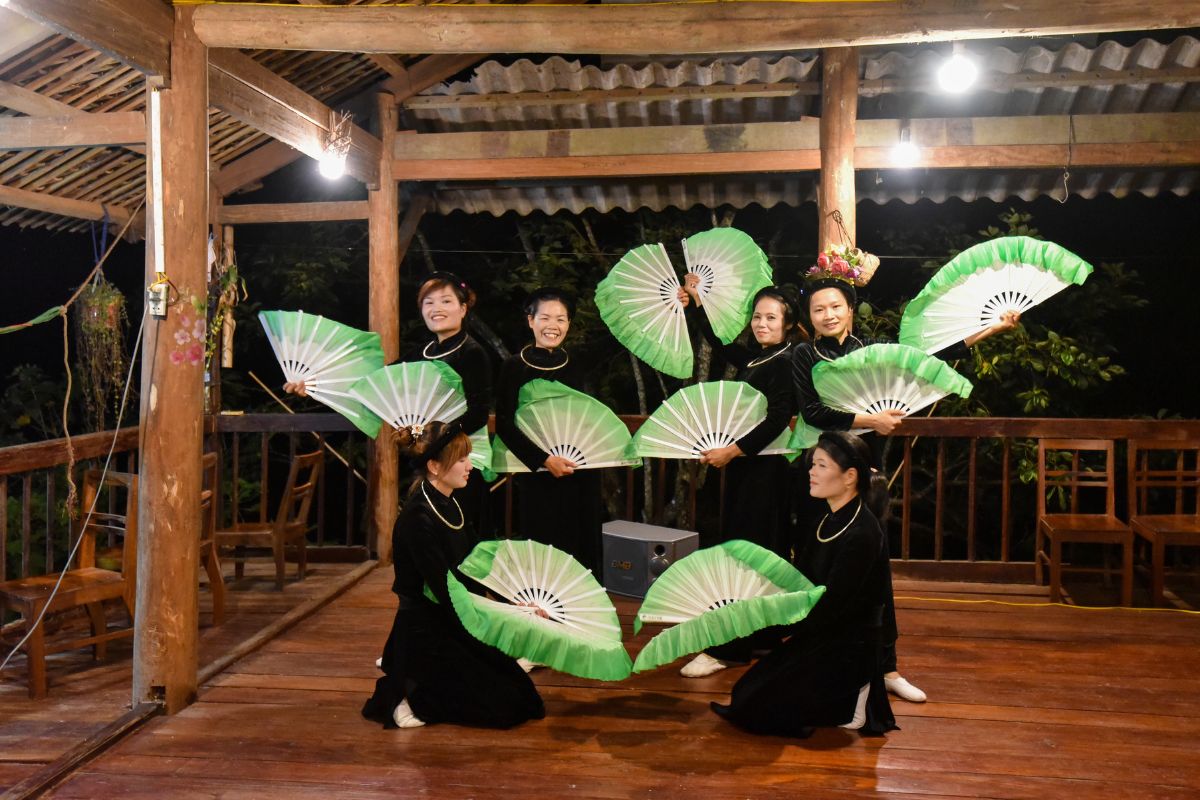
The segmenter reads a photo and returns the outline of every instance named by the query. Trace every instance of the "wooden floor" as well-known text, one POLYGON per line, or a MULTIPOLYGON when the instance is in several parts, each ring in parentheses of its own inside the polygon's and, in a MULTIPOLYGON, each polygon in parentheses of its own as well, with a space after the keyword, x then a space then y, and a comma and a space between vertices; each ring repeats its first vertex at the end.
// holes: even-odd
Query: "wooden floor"
MULTIPOLYGON (((131 639, 110 643, 108 661, 95 663, 87 649, 54 655, 48 659, 49 696, 40 702, 27 699, 25 657, 19 654, 0 675, 0 793, 62 755, 128 711, 131 703, 131 639)), ((283 592, 274 591, 273 566, 251 561, 245 578, 235 582, 228 566, 226 622, 218 628, 211 626, 211 597, 204 587, 200 594, 201 628, 199 663, 203 665, 221 656, 304 602, 331 589, 358 565, 346 564, 311 564, 305 581, 291 580, 295 567, 289 563, 289 580, 283 592)), ((123 612, 115 610, 109 624, 128 624, 123 612)), ((0 661, 16 642, 5 638, 0 661)))
MULTIPOLYGON (((51 794, 57 798, 446 798, 834 798, 862 796, 1052 798, 1196 798, 1200 790, 1200 617, 1182 614, 946 601, 1043 602, 1046 593, 1032 588, 898 581, 901 669, 932 697, 926 705, 893 702, 902 729, 881 740, 839 730, 821 730, 809 741, 750 736, 712 715, 707 703, 723 699, 742 669, 699 680, 684 680, 672 666, 616 684, 600 684, 543 671, 534 673, 547 705, 547 718, 504 733, 447 726, 388 732, 358 716, 377 674, 373 664, 395 612, 388 569, 375 572, 318 614, 211 681, 195 706, 172 718, 158 718, 66 781, 51 794)), ((626 626, 635 603, 619 601, 626 626)))

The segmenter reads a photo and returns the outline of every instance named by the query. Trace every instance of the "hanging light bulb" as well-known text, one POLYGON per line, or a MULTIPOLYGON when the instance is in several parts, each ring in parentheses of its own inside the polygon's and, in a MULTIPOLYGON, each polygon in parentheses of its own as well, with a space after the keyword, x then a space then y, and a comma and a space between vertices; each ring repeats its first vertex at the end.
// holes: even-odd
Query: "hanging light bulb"
POLYGON ((341 114, 331 111, 330 121, 327 138, 318 161, 318 168, 321 175, 330 180, 336 180, 344 175, 346 162, 351 143, 351 117, 349 113, 341 114))
POLYGON ((318 171, 325 178, 331 180, 336 180, 342 177, 345 172, 345 156, 336 153, 326 149, 321 155, 318 161, 318 171))
POLYGON ((905 169, 915 166, 920 160, 920 149, 911 139, 911 133, 908 121, 904 120, 901 124, 899 141, 892 148, 890 154, 891 161, 894 167, 905 169))
POLYGON ((946 92, 956 94, 964 92, 974 84, 978 76, 978 68, 975 60, 968 56, 959 44, 955 43, 952 54, 946 59, 938 70, 937 75, 939 86, 946 92))

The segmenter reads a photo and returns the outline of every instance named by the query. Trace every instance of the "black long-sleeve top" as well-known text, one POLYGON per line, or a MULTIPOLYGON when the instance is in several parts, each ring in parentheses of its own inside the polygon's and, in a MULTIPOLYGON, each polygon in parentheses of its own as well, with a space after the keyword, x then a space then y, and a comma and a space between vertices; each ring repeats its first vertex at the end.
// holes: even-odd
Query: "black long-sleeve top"
POLYGON ((826 586, 825 593, 801 625, 807 631, 822 631, 836 636, 849 635, 880 626, 884 604, 890 599, 890 568, 884 536, 879 522, 857 496, 836 512, 830 513, 804 543, 797 564, 798 569, 815 584, 826 586))
MULTIPOLYGON (((851 333, 840 343, 832 337, 819 337, 814 340, 795 346, 791 361, 792 378, 794 385, 799 412, 805 422, 822 430, 850 430, 853 425, 854 413, 831 408, 822 402, 814 386, 812 372, 814 366, 824 360, 832 361, 858 349, 875 344, 890 343, 886 340, 855 336, 851 333)), ((937 354, 944 360, 955 360, 969 355, 969 348, 960 341, 937 354)))
POLYGON ((530 345, 503 362, 500 370, 496 400, 496 433, 512 453, 532 472, 542 467, 549 455, 519 430, 515 422, 519 391, 524 384, 535 379, 558 381, 576 390, 584 391, 582 366, 572 359, 565 348, 550 350, 530 345))
POLYGON ((448 594, 446 576, 450 569, 469 588, 477 591, 477 584, 457 571, 457 567, 467 556, 478 541, 474 529, 453 499, 445 496, 424 481, 406 503, 393 528, 394 581, 392 589, 399 596, 402 608, 413 608, 432 603, 423 591, 427 585, 442 609, 448 611, 448 616, 457 620, 448 594), (450 526, 462 523, 462 527, 457 530, 450 526))
POLYGON ((435 338, 409 350, 402 360, 408 362, 424 360, 439 360, 453 368, 461 378, 467 405, 466 412, 458 419, 467 433, 472 434, 487 425, 492 395, 493 372, 491 363, 484 349, 465 329, 439 343, 435 338))
POLYGON ((743 381, 762 393, 767 398, 767 411, 765 419, 737 441, 738 448, 747 456, 755 456, 786 428, 796 411, 796 399, 789 356, 794 345, 787 341, 766 347, 749 347, 734 343, 724 344, 712 328, 706 314, 690 305, 686 313, 690 323, 696 325, 713 348, 737 370, 736 380, 743 381))

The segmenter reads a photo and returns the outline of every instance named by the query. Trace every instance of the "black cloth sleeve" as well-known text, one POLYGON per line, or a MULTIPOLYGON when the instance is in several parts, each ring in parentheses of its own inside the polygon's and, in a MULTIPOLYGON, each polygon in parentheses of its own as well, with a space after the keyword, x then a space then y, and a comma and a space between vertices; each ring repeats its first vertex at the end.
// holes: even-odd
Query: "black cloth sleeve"
POLYGON ((834 409, 822 403, 813 383, 812 368, 819 359, 812 344, 805 343, 796 348, 792 360, 792 377, 800 414, 806 423, 823 430, 849 430, 853 425, 855 414, 834 409))
POLYGON ((785 353, 758 369, 766 371, 766 379, 763 383, 755 379, 756 388, 763 392, 767 400, 767 411, 765 419, 737 441, 737 445, 746 456, 755 456, 787 427, 795 411, 795 395, 785 353))
POLYGON ((944 361, 951 362, 966 358, 971 358, 971 348, 966 345, 964 340, 955 343, 936 353, 934 355, 944 361))
POLYGON ((480 347, 473 347, 466 351, 455 367, 460 372, 466 397, 467 408, 460 420, 465 432, 470 435, 487 425, 492 392, 492 366, 485 352, 480 347))
POLYGON ((496 401, 496 433, 512 453, 531 471, 541 468, 549 456, 516 427, 515 417, 520 389, 524 382, 525 372, 519 358, 510 358, 502 365, 496 401))
POLYGON ((744 369, 756 354, 746 347, 736 342, 726 344, 720 340, 712 327, 707 315, 701 308, 697 308, 693 305, 689 305, 685 310, 685 318, 689 323, 689 327, 696 326, 714 351, 718 352, 725 361, 738 369, 744 369))

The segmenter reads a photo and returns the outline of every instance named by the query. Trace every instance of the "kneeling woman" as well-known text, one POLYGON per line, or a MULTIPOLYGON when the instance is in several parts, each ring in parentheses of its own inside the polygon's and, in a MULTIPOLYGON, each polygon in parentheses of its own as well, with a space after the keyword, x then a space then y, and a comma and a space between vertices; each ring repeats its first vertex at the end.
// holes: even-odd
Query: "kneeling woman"
POLYGON ((472 637, 461 625, 447 592, 446 573, 452 569, 465 585, 479 587, 456 570, 477 542, 475 532, 451 494, 466 485, 471 468, 469 438, 459 425, 432 422, 415 436, 405 429, 398 434, 401 451, 419 471, 393 530, 394 578, 393 591, 399 596, 399 607, 380 665, 386 674, 378 680, 374 695, 364 705, 362 715, 387 727, 412 727, 441 722, 504 729, 545 715, 542 701, 530 679, 514 659, 472 637))
POLYGON ((873 492, 869 448, 859 437, 843 432, 823 432, 811 456, 809 479, 811 495, 826 501, 829 511, 804 542, 797 566, 813 582, 827 589, 808 617, 793 627, 791 638, 757 663, 734 685, 729 706, 713 705, 714 711, 749 731, 807 738, 817 726, 841 726, 877 736, 896 728, 882 679, 880 644, 881 618, 890 587, 887 552, 883 533, 872 508, 872 499, 886 499, 881 485, 873 492))

